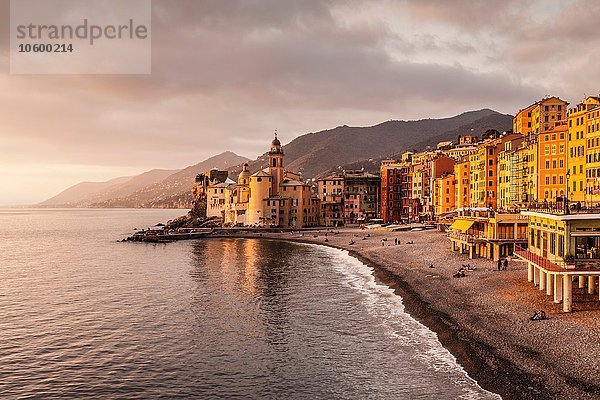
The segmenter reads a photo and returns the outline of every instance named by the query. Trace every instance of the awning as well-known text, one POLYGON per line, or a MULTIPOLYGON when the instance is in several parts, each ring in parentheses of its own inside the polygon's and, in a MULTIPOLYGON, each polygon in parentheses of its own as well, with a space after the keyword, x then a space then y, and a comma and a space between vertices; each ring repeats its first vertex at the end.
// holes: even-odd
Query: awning
POLYGON ((474 223, 476 221, 470 220, 465 220, 457 219, 459 220, 455 220, 453 224, 448 228, 458 230, 462 232, 466 232, 474 223))

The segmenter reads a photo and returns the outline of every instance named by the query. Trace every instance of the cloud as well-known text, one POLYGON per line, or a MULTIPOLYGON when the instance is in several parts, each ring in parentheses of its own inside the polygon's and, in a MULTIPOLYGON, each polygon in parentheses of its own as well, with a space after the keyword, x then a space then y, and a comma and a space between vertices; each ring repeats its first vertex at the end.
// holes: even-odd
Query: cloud
MULTIPOLYGON (((286 142, 301 134, 340 125, 371 125, 383 120, 450 116, 466 110, 488 107, 510 114, 545 94, 555 94, 575 102, 585 90, 595 93, 594 82, 598 82, 598 40, 593 29, 598 6, 596 2, 446 1, 263 1, 231 0, 227 1, 153 0, 153 74, 148 76, 34 76, 0 75, 0 161, 14 165, 62 165, 101 166, 106 173, 120 167, 129 172, 157 167, 176 168, 191 164, 227 149, 252 157, 262 152, 275 128, 286 142)), ((8 0, 0 0, 0 27, 8 29, 8 0)), ((0 43, 0 67, 7 66, 8 30, 0 43)))

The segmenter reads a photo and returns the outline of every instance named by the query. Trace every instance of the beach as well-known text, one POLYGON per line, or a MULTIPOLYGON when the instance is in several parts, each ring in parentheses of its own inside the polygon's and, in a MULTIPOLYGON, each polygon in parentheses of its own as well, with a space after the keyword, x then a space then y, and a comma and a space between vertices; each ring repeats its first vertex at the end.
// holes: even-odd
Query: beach
POLYGON ((394 232, 353 228, 337 228, 332 230, 324 229, 299 233, 242 233, 233 231, 219 236, 253 237, 319 244, 344 249, 373 268, 376 278, 389 285, 401 296, 408 312, 435 332, 444 346, 449 349, 471 376, 484 388, 499 394, 505 399, 592 399, 600 397, 600 363, 596 360, 600 350, 600 306, 597 295, 585 295, 582 289, 574 289, 574 313, 562 313, 562 306, 553 304, 551 299, 528 282, 526 264, 512 258, 506 271, 498 271, 494 262, 486 259, 469 259, 467 255, 451 252, 449 242, 444 233, 432 230, 424 231, 394 232), (463 278, 452 277, 464 263, 476 268, 463 278), (544 310, 551 319, 531 322, 528 318, 537 310, 544 310))

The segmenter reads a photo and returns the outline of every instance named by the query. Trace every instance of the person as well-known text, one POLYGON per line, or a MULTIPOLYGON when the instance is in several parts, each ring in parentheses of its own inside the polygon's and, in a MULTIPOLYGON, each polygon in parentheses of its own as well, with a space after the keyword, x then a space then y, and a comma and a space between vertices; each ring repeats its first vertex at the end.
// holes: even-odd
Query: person
POLYGON ((430 263, 429 268, 434 268, 434 267, 433 263, 430 263))
POLYGON ((531 321, 539 320, 540 318, 540 316, 536 310, 533 315, 530 318, 531 321))
POLYGON ((502 267, 502 259, 499 259, 497 262, 497 270, 500 271, 502 267))
POLYGON ((546 314, 543 310, 539 310, 534 312, 533 316, 530 317, 530 320, 535 321, 540 320, 544 320, 548 319, 547 315, 546 314))
POLYGON ((385 246, 385 242, 384 239, 381 239, 381 242, 382 246, 385 246))
POLYGON ((508 267, 508 259, 505 258, 503 262, 503 270, 505 270, 506 271, 508 267))
POLYGON ((395 239, 395 245, 399 244, 398 243, 398 239, 396 237, 395 239))

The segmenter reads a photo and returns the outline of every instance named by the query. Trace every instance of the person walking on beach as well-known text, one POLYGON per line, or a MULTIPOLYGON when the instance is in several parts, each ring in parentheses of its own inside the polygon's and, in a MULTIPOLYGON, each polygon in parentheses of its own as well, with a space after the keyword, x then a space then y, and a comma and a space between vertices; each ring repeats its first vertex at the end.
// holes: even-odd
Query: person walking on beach
POLYGON ((497 262, 497 270, 500 271, 502 267, 502 259, 499 259, 497 262))
POLYGON ((382 248, 384 245, 385 247, 385 243, 384 239, 381 239, 382 248))
POLYGON ((508 259, 504 259, 503 266, 503 270, 505 270, 506 271, 508 267, 508 259))

